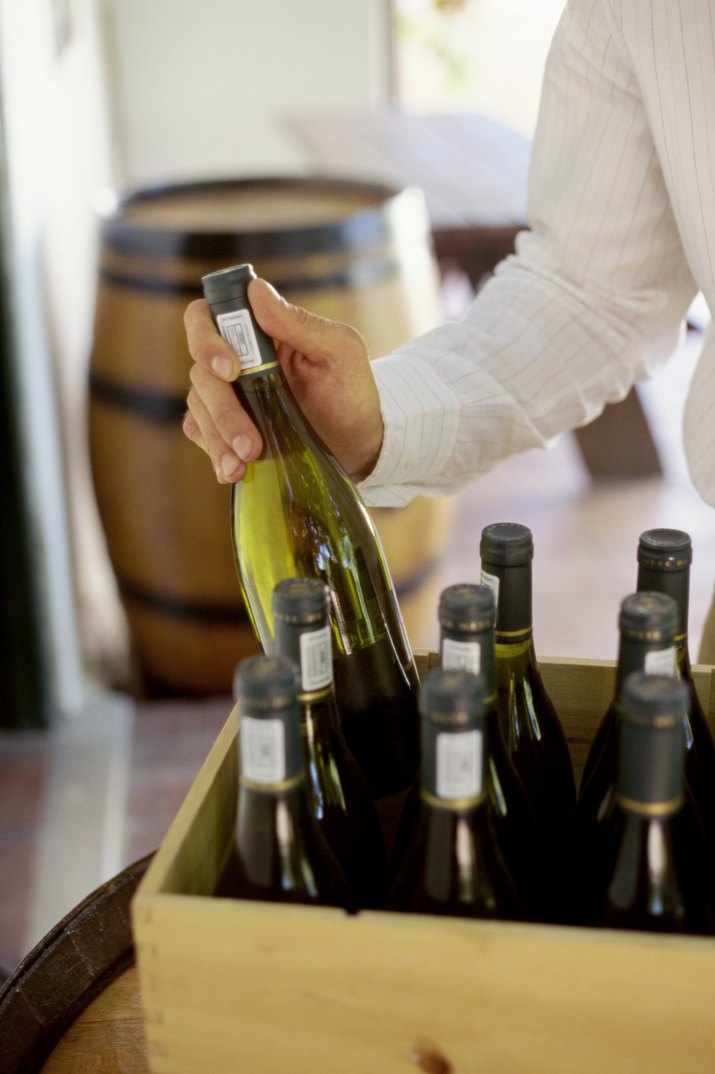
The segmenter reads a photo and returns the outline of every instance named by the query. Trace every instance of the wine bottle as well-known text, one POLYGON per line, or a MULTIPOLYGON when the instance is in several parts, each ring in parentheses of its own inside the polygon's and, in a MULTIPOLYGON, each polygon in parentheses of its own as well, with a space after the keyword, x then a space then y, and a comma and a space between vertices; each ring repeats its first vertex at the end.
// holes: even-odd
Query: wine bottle
POLYGON ((296 403, 285 380, 273 344, 254 319, 247 299, 246 286, 255 275, 250 265, 241 265, 203 276, 204 291, 220 332, 241 357, 241 373, 235 386, 238 397, 261 433, 264 447, 260 458, 249 464, 244 479, 232 488, 232 533, 237 571, 244 600, 258 641, 266 654, 274 651, 274 628, 271 606, 273 588, 282 579, 301 576, 320 577, 329 587, 333 609, 335 687, 346 741, 365 774, 374 797, 388 796, 406 788, 416 772, 419 756, 418 675, 379 538, 374 525, 353 482, 314 434, 296 403))
POLYGON ((483 676, 486 691, 485 714, 485 742, 487 761, 487 790, 489 804, 495 815, 495 823, 500 846, 525 905, 538 917, 546 908, 544 881, 549 870, 544 868, 544 840, 523 784, 510 756, 498 718, 495 660, 495 602, 493 590, 483 585, 463 583, 447 587, 441 592, 438 606, 440 667, 445 670, 465 670, 483 676))
POLYGON ((376 908, 384 899, 387 876, 387 852, 376 809, 365 778, 348 749, 341 730, 334 690, 331 631, 329 620, 330 597, 326 584, 317 578, 296 578, 283 580, 274 588, 273 607, 276 652, 297 662, 300 669, 300 691, 301 731, 309 791, 313 811, 361 906, 376 908))
POLYGON ((535 650, 532 621, 532 579, 533 535, 526 526, 509 523, 496 523, 483 528, 480 541, 481 582, 494 591, 496 608, 495 647, 498 714, 509 754, 522 781, 539 825, 549 844, 556 846, 564 837, 567 823, 575 803, 575 782, 569 750, 561 723, 543 682, 535 650))
POLYGON ((685 755, 684 719, 689 703, 687 686, 673 676, 635 672, 627 676, 620 693, 619 747, 614 797, 608 811, 580 848, 579 875, 575 880, 581 923, 650 931, 710 933, 714 930, 705 847, 701 829, 693 826, 685 808, 684 777, 685 755))
POLYGON ((300 733, 298 668, 291 659, 281 656, 257 656, 244 659, 237 669, 235 691, 240 707, 239 738, 239 787, 235 836, 215 894, 219 896, 338 906, 354 911, 355 898, 335 856, 318 825, 312 811, 300 733))
POLYGON ((637 553, 637 590, 666 593, 674 599, 678 610, 678 624, 675 639, 675 674, 687 683, 690 693, 690 707, 685 719, 686 765, 686 778, 706 828, 715 834, 715 745, 693 680, 688 642, 688 626, 690 567, 692 560, 692 542, 689 534, 676 529, 657 528, 645 531, 640 535, 637 553))
POLYGON ((424 913, 493 918, 523 917, 523 908, 499 845, 492 813, 488 806, 486 779, 485 716, 487 697, 483 678, 470 672, 434 670, 424 680, 420 695, 422 759, 420 773, 420 808, 415 820, 415 832, 406 856, 391 885, 386 902, 387 909, 424 913))
POLYGON ((621 601, 618 620, 619 642, 614 693, 589 748, 582 776, 575 822, 580 825, 603 812, 613 791, 618 743, 619 696, 626 678, 631 673, 637 671, 675 675, 675 640, 678 622, 678 612, 674 599, 666 594, 653 592, 636 592, 627 596, 621 601))

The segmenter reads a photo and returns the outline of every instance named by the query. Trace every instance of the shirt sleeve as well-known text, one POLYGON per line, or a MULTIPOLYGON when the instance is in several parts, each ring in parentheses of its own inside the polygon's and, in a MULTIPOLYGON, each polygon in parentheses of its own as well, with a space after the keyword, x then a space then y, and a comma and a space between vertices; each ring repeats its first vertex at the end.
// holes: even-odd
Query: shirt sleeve
POLYGON ((607 403, 623 399, 634 382, 649 376, 663 364, 678 344, 685 314, 697 290, 682 246, 630 52, 604 0, 571 0, 560 22, 547 62, 530 173, 527 230, 518 236, 515 255, 502 262, 460 321, 444 324, 373 363, 382 403, 386 435, 376 469, 359 487, 370 505, 400 505, 417 494, 438 496, 454 492, 518 451, 547 446, 562 432, 592 421, 607 403))

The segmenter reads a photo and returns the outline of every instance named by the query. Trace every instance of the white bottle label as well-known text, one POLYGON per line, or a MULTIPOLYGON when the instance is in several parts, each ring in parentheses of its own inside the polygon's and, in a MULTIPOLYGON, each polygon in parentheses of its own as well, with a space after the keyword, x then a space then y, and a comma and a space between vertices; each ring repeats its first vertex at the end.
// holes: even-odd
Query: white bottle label
POLYGON ((444 638, 442 644, 441 665, 444 670, 465 670, 478 675, 481 669, 481 645, 476 641, 462 641, 444 638))
POLYGON ((480 576, 480 584, 488 588, 493 592, 495 608, 498 614, 499 602, 499 598, 500 580, 498 576, 491 575, 482 569, 480 576))
POLYGON ((327 625, 319 630, 303 633, 300 637, 300 658, 302 690, 308 692, 320 690, 329 686, 333 679, 331 628, 327 625))
POLYGON ((243 309, 227 313, 218 314, 216 320, 221 335, 240 358, 242 370, 250 369, 263 364, 264 360, 261 355, 249 311, 243 309))
POLYGON ((645 657, 644 666, 644 671, 649 674, 657 674, 674 675, 676 670, 676 650, 674 646, 666 649, 648 652, 645 657))
POLYGON ((482 786, 482 733, 476 730, 462 732, 440 733, 436 736, 436 787, 438 797, 448 799, 471 798, 481 794, 482 786))
POLYGON ((254 782, 265 784, 281 783, 285 778, 286 767, 285 762, 284 726, 281 720, 272 719, 264 720, 242 715, 240 722, 241 772, 244 777, 254 782))

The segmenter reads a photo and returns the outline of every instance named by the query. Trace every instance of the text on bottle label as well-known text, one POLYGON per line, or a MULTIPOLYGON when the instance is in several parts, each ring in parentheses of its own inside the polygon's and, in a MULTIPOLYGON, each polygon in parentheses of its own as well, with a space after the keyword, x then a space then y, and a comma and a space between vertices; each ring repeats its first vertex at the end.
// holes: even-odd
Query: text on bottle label
POLYGON ((249 311, 243 309, 217 315, 217 324, 221 335, 232 348, 240 359, 242 370, 251 369, 262 364, 264 360, 261 355, 249 311))
POLYGON ((256 783, 270 784, 282 782, 286 777, 285 745, 283 721, 276 719, 258 719, 242 715, 240 725, 241 767, 242 776, 256 783))
POLYGON ((438 797, 446 799, 470 798, 480 796, 482 788, 482 732, 478 730, 460 732, 442 732, 436 736, 436 789, 438 797))
POLYGON ((461 641, 453 639, 445 638, 442 643, 441 665, 444 670, 465 670, 478 675, 481 670, 481 645, 476 641, 461 641))

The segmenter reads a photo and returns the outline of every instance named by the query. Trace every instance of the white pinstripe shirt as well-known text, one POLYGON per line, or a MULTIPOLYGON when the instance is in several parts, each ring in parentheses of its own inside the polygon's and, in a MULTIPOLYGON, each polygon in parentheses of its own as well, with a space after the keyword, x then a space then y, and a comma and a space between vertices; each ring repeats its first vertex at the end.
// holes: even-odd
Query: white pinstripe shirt
MULTIPOLYGON (((715 312, 715 0, 570 0, 559 24, 547 63, 529 184, 528 231, 518 236, 516 254, 503 263, 460 321, 441 326, 373 364, 383 406, 385 441, 375 472, 359 487, 370 505, 399 505, 418 494, 442 495, 457 490, 513 453, 548 444, 557 434, 593 420, 607 403, 623 399, 633 382, 653 374, 676 349, 687 310, 698 289, 715 312)), ((715 505, 715 335, 711 322, 689 391, 684 420, 685 449, 693 482, 705 500, 715 505)))

